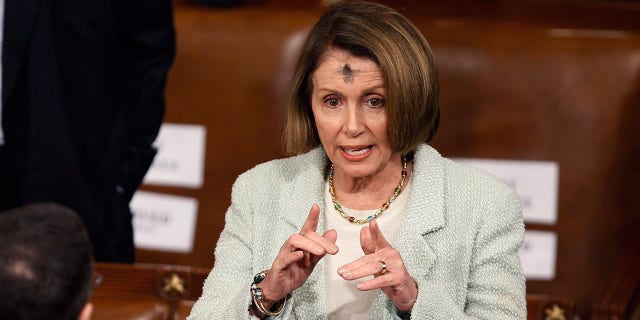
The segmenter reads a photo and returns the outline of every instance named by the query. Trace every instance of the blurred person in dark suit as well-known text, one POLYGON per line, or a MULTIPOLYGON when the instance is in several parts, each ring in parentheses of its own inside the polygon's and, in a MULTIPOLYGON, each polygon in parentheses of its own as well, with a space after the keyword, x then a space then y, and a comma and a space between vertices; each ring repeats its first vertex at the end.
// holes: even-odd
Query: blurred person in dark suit
POLYGON ((53 204, 32 204, 26 206, 9 210, 0 215, 0 301, 0 318, 16 320, 61 320, 90 319, 93 308, 89 298, 94 286, 93 258, 91 244, 82 221, 76 213, 65 207, 53 204))
POLYGON ((164 91, 167 74, 175 55, 175 40, 172 17, 172 4, 170 0, 132 0, 128 1, 98 0, 86 1, 0 0, 2 47, 2 102, 0 106, 0 210, 30 203, 49 201, 59 203, 73 209, 82 217, 92 240, 96 261, 134 262, 132 217, 128 203, 147 171, 156 153, 152 143, 156 137, 164 115, 164 91))

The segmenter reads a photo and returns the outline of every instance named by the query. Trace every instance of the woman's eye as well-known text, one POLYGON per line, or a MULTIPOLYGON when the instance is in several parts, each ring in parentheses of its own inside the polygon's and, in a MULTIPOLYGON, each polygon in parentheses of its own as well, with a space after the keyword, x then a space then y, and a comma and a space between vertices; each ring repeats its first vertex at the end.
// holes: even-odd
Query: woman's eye
POLYGON ((339 100, 336 98, 329 98, 325 100, 325 103, 332 107, 335 107, 339 105, 339 100))
POLYGON ((369 104, 373 107, 382 107, 384 104, 384 100, 380 98, 373 98, 369 99, 369 104))

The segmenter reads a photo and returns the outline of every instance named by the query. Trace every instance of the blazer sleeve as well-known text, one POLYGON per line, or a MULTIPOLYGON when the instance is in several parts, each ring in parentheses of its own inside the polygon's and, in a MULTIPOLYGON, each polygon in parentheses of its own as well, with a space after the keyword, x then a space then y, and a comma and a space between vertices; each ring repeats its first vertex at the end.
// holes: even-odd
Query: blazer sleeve
POLYGON ((511 189, 504 186, 503 190, 485 202, 482 223, 479 227, 475 238, 474 253, 471 260, 470 279, 467 295, 466 314, 478 319, 526 319, 526 293, 525 280, 521 266, 518 252, 524 238, 524 226, 521 207, 518 195, 511 189))
MULTIPOLYGON (((498 191, 494 189, 490 196, 484 197, 479 211, 472 242, 472 251, 469 266, 467 287, 457 289, 457 294, 453 294, 451 283, 444 281, 433 282, 422 278, 417 278, 418 286, 418 298, 410 319, 418 319, 434 317, 438 319, 526 319, 525 281, 519 259, 518 250, 524 238, 524 228, 519 199, 515 192, 505 186, 498 191), (458 305, 459 294, 463 294, 464 306, 458 305)), ((401 313, 390 303, 391 319, 407 319, 409 315, 401 313)), ((491 192, 486 189, 481 192, 491 192)))
POLYGON ((117 137, 120 152, 118 152, 120 159, 118 183, 127 195, 132 195, 146 173, 156 153, 152 145, 156 138, 164 116, 165 104, 164 93, 167 76, 175 55, 175 34, 173 25, 172 0, 136 0, 134 1, 121 1, 118 41, 118 79, 120 83, 119 100, 121 104, 120 133, 117 137))
POLYGON ((253 232, 252 209, 249 204, 241 200, 247 193, 243 191, 242 181, 240 177, 234 185, 232 193, 232 202, 226 213, 224 228, 220 235, 215 251, 215 262, 214 267, 205 281, 202 295, 194 305, 188 318, 190 320, 203 319, 256 319, 251 317, 248 310, 252 302, 249 287, 252 281, 252 241, 254 241, 253 232))
MULTIPOLYGON (((203 293, 192 309, 188 320, 223 319, 255 319, 248 311, 252 303, 252 298, 249 290, 254 276, 257 272, 270 268, 282 245, 291 234, 297 233, 307 215, 296 215, 291 212, 303 212, 314 203, 319 203, 322 196, 324 157, 324 152, 314 152, 310 155, 278 160, 259 165, 240 175, 232 187, 231 204, 225 216, 225 225, 216 246, 214 266, 203 286, 203 293)), ((319 295, 323 293, 324 288, 305 284, 290 294, 281 314, 268 319, 306 319, 317 318, 326 311, 321 306, 319 295)))

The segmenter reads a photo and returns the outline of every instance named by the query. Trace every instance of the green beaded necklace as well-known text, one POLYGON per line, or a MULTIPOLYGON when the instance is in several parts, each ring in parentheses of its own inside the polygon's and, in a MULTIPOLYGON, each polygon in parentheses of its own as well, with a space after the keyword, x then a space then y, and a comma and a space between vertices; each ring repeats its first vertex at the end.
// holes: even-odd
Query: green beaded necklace
POLYGON ((335 208, 341 216, 349 222, 359 224, 364 224, 370 221, 375 219, 388 209, 390 205, 399 195, 402 191, 406 177, 407 173, 407 159, 403 155, 402 160, 402 167, 401 178, 399 184, 394 191, 394 193, 391 198, 382 205, 374 214, 362 219, 360 219, 350 216, 343 211, 342 206, 338 201, 335 195, 333 183, 334 169, 334 165, 332 162, 330 169, 328 178, 329 186, 329 191, 335 208))

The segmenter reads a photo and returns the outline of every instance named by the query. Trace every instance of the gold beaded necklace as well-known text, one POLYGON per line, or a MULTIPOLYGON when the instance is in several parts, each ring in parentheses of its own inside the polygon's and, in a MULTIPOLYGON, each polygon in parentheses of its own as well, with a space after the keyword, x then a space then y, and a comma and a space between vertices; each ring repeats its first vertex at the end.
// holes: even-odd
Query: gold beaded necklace
POLYGON ((334 164, 332 163, 331 165, 328 179, 329 183, 329 191, 335 208, 341 216, 349 222, 359 224, 364 224, 370 221, 375 219, 388 209, 391 203, 398 197, 401 192, 403 188, 406 177, 407 171, 407 160, 404 155, 402 158, 402 167, 401 178, 399 184, 394 191, 394 193, 389 200, 384 203, 374 214, 362 219, 360 219, 350 216, 343 211, 342 206, 338 201, 335 195, 333 183, 334 169, 334 164))

